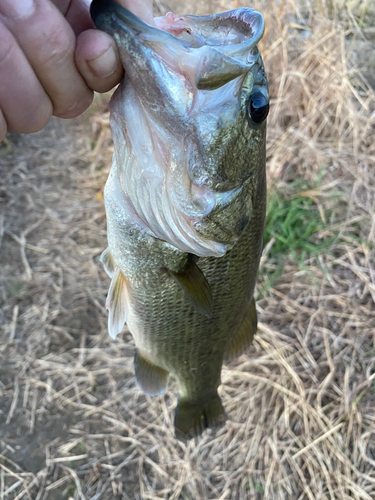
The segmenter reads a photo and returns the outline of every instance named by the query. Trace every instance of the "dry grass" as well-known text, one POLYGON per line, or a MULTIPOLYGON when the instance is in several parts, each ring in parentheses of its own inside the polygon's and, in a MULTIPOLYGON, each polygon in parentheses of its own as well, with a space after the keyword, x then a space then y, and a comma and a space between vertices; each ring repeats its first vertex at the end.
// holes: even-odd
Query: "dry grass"
MULTIPOLYGON (((163 499, 370 500, 375 498, 375 277, 374 250, 375 228, 375 96, 370 84, 375 75, 364 50, 375 50, 364 34, 371 34, 371 2, 328 2, 313 4, 272 1, 255 3, 266 17, 267 27, 262 49, 270 80, 272 108, 269 124, 268 165, 271 189, 312 199, 326 227, 315 236, 319 241, 326 233, 336 237, 327 250, 313 255, 285 255, 281 269, 269 241, 263 256, 258 291, 259 332, 250 351, 224 370, 220 392, 229 417, 225 427, 186 444, 173 439, 172 420, 176 399, 172 388, 166 397, 150 399, 136 390, 133 373, 133 342, 127 332, 113 342, 108 338, 104 305, 108 282, 97 259, 106 244, 105 217, 101 196, 112 153, 106 99, 98 99, 92 111, 76 123, 53 120, 45 130, 32 136, 10 136, 0 150, 1 183, 0 188, 1 295, 0 366, 0 499, 163 499), (303 178, 312 188, 298 191, 296 180, 303 178)), ((192 12, 230 9, 234 2, 190 2, 192 12)), ((156 1, 161 10, 175 7, 172 2, 156 1)))

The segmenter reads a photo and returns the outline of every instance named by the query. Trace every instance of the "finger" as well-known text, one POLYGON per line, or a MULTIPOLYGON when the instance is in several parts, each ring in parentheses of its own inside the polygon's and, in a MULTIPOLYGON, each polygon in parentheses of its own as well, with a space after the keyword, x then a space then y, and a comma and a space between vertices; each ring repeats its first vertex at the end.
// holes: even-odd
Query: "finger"
POLYGON ((7 125, 3 114, 0 108, 0 143, 2 142, 5 137, 7 130, 7 125))
POLYGON ((90 88, 98 92, 107 92, 120 82, 123 74, 123 68, 119 58, 116 46, 114 41, 110 36, 103 32, 98 30, 87 30, 79 35, 77 39, 76 56, 76 64, 81 74, 90 88))
POLYGON ((52 0, 53 2, 69 23, 76 35, 87 29, 92 29, 95 27, 89 13, 89 2, 82 0, 52 0))
POLYGON ((0 106, 9 130, 20 133, 29 133, 37 131, 44 127, 49 120, 52 114, 52 103, 44 91, 34 72, 20 48, 12 35, 0 21, 0 106))
POLYGON ((75 41, 74 32, 57 8, 47 0, 0 0, 0 11, 4 22, 8 28, 14 35, 39 79, 43 87, 53 103, 53 115, 64 118, 72 118, 79 115, 90 105, 93 96, 77 69, 74 61, 75 41))
MULTIPOLYGON (((116 45, 111 37, 105 33, 98 30, 87 30, 79 35, 77 40, 76 57, 76 64, 89 87, 98 92, 105 92, 109 90, 119 83, 123 75, 123 67, 120 61, 116 45)), ((141 2, 133 0, 118 0, 119 3, 128 8, 153 25, 152 6, 152 0, 144 0, 141 2)), ((61 3, 66 0, 54 0, 61 3)))

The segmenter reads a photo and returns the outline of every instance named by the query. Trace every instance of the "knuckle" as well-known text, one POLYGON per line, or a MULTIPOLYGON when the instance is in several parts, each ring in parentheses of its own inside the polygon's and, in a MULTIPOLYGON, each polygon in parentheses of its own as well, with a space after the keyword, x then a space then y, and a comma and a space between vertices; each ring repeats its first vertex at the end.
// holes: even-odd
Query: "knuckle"
POLYGON ((48 40, 48 44, 41 48, 40 61, 40 65, 43 67, 55 67, 63 63, 68 59, 73 59, 75 44, 74 35, 63 27, 58 25, 53 27, 52 28, 48 40))

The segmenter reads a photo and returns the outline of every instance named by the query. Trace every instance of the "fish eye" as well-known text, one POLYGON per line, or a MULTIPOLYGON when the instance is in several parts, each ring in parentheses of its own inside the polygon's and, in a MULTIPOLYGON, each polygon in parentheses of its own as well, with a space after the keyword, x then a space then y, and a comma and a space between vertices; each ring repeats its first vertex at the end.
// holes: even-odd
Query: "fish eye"
POLYGON ((263 122, 266 118, 268 114, 269 110, 269 102, 266 96, 260 91, 257 91, 250 95, 248 103, 248 114, 254 124, 259 124, 263 122))

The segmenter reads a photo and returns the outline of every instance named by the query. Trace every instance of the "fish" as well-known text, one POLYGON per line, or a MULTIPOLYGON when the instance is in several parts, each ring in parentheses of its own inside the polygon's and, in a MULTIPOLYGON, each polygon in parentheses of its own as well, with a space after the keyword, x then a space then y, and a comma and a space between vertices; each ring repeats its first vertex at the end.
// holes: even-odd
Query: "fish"
POLYGON ((134 362, 136 383, 144 393, 152 396, 165 394, 171 376, 178 384, 178 402, 174 418, 175 436, 181 439, 192 439, 208 428, 222 425, 227 418, 218 392, 223 362, 236 358, 249 347, 257 328, 257 313, 253 294, 261 256, 266 208, 266 124, 269 107, 267 80, 258 44, 264 32, 264 20, 260 13, 249 8, 241 8, 214 15, 202 16, 168 14, 155 19, 155 26, 151 26, 112 0, 93 0, 91 7, 91 15, 96 27, 114 37, 125 72, 124 78, 112 97, 110 105, 110 122, 114 145, 113 163, 104 190, 108 246, 100 258, 111 281, 107 301, 109 334, 114 338, 122 331, 126 322, 136 344, 134 362))

